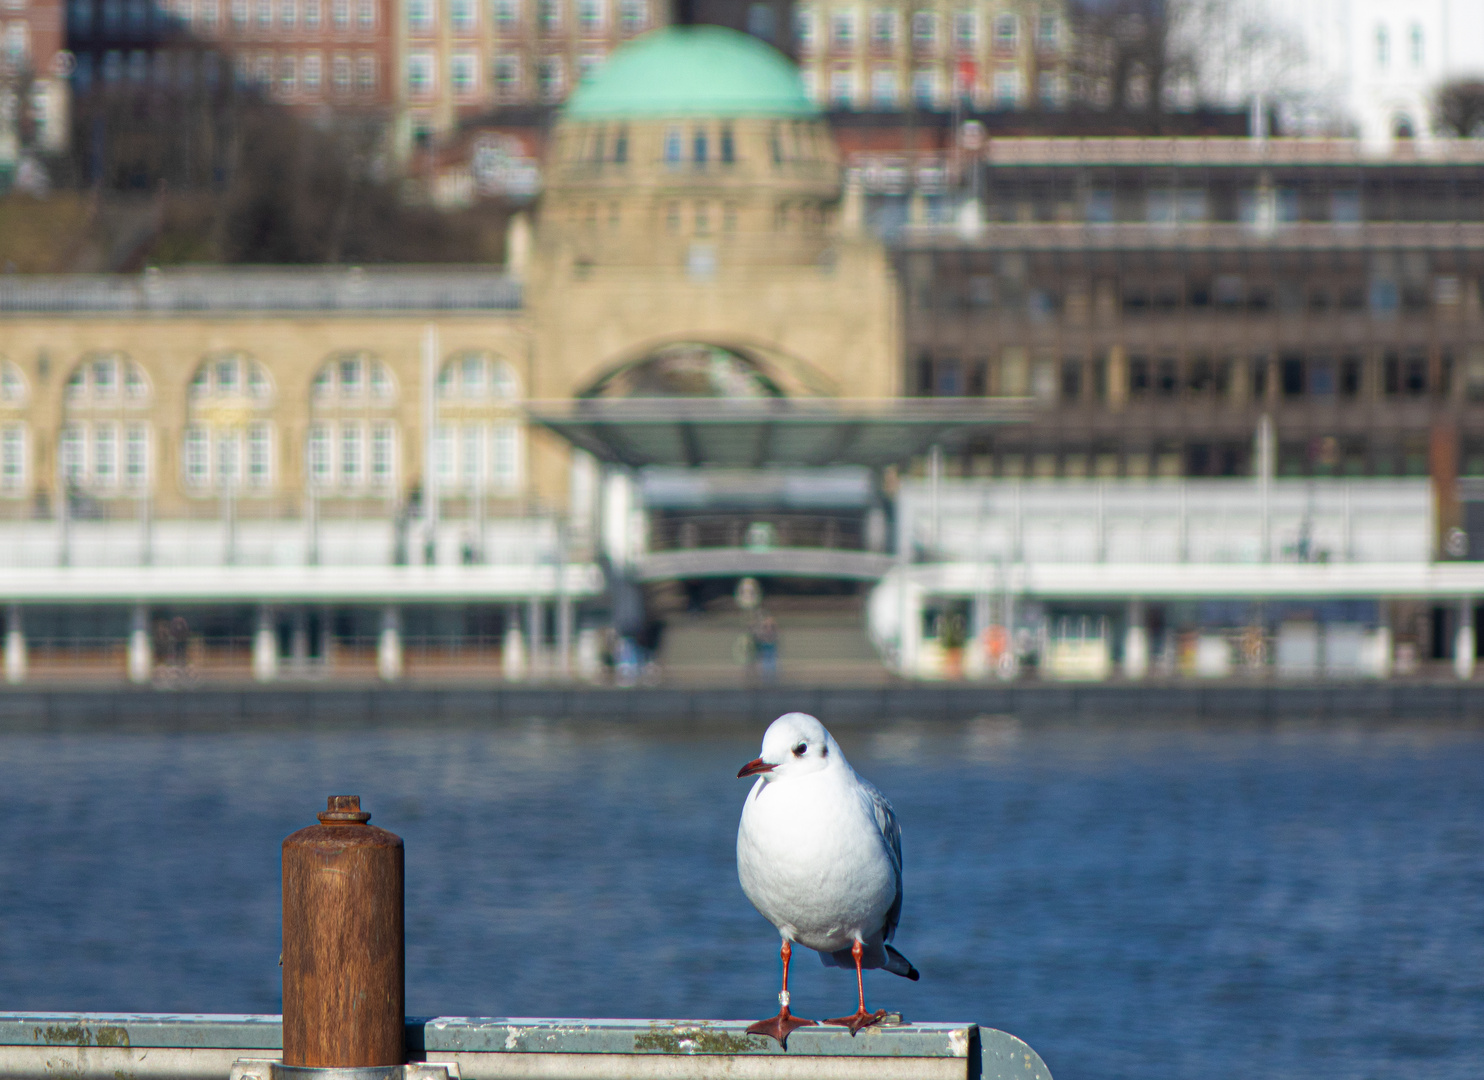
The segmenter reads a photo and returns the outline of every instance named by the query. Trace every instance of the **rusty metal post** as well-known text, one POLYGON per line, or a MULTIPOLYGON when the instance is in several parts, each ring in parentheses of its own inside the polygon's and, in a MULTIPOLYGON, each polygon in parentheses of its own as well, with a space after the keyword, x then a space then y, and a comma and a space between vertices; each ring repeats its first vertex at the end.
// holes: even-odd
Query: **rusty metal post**
POLYGON ((359 796, 330 796, 327 811, 318 815, 320 824, 301 829, 282 841, 283 922, 282 984, 283 988, 283 1066, 328 1068, 389 1067, 404 1065, 404 848, 400 837, 367 824, 370 814, 360 810, 359 796))

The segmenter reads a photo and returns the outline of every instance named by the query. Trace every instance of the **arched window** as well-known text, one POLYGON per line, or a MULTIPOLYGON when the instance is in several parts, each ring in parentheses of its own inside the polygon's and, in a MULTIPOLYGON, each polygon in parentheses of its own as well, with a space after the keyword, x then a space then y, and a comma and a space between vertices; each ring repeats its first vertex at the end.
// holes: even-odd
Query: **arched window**
POLYGON ((321 367, 312 383, 311 421, 306 448, 306 481, 317 490, 347 494, 386 494, 396 485, 399 435, 394 415, 397 392, 395 381, 387 365, 368 352, 348 352, 329 357, 321 367))
POLYGON ((443 400, 513 402, 519 399, 520 391, 518 379, 513 369, 507 362, 484 352, 466 352, 454 356, 443 365, 438 377, 438 397, 443 400))
POLYGON ((390 404, 395 400, 396 390, 392 376, 387 366, 367 352, 349 352, 331 358, 322 365, 313 382, 314 403, 316 407, 355 406, 363 403, 378 404, 390 404))
POLYGON ((518 378, 510 364, 487 352, 471 351, 451 356, 440 370, 438 380, 438 418, 434 438, 435 465, 440 487, 451 492, 484 491, 510 495, 522 489, 524 480, 525 428, 516 406, 521 396, 518 378))
POLYGON ((87 356, 75 367, 65 383, 62 424, 57 457, 59 477, 68 488, 100 495, 143 492, 148 486, 152 470, 152 430, 144 413, 153 398, 149 381, 140 365, 120 353, 100 353, 87 356))
POLYGON ((188 386, 187 422, 182 435, 181 466, 183 483, 191 493, 202 494, 224 491, 267 492, 275 483, 276 437, 271 411, 274 395, 272 380, 263 365, 243 352, 229 351, 207 356, 198 366, 188 386))
POLYGON ((0 358, 0 496, 16 496, 25 494, 28 487, 30 462, 29 429, 23 409, 29 398, 29 388, 21 370, 9 360, 0 358))

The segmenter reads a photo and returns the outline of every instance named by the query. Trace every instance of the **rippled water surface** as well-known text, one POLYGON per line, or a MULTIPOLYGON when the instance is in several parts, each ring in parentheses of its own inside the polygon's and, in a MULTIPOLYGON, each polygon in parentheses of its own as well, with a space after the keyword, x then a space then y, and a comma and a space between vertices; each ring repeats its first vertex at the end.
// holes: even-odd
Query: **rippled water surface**
MULTIPOLYGON (((897 944, 924 973, 916 985, 883 973, 868 974, 868 997, 917 1019, 976 1020, 1018 1033, 1042 1053, 1056 1078, 1479 1077, 1484 1060, 1484 733, 1448 727, 1036 727, 982 720, 968 725, 905 725, 836 731, 853 764, 892 798, 903 822, 908 892, 897 944)), ((338 792, 359 792, 374 821, 407 840, 408 1012, 521 1016, 760 1017, 775 1009, 777 936, 741 895, 734 870, 734 829, 747 784, 733 775, 756 751, 760 729, 722 728, 699 734, 537 721, 492 729, 306 733, 0 735, 0 1010, 279 1011, 279 842, 338 792)), ((852 1008, 851 975, 821 968, 807 952, 795 967, 795 1011, 836 1016, 852 1008)))

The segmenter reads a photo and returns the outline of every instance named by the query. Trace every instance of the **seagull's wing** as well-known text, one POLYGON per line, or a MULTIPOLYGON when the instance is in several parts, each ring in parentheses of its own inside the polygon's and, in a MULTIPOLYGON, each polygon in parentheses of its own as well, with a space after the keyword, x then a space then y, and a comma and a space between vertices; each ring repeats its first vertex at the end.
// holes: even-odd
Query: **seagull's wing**
POLYGON ((901 830, 892 806, 886 797, 876 788, 867 781, 860 779, 863 795, 872 811, 878 828, 889 852, 894 872, 896 885, 895 898, 886 915, 883 937, 885 941, 891 941, 900 918, 903 898, 902 875, 901 830))

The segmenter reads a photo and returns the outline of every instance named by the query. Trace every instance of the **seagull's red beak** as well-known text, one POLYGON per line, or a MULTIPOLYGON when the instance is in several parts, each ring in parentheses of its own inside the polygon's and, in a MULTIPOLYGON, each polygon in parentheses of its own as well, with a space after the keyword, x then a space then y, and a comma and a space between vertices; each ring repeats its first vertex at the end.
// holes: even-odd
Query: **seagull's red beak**
POLYGON ((738 778, 742 778, 772 771, 776 766, 759 758, 751 761, 744 765, 737 774, 738 778))

